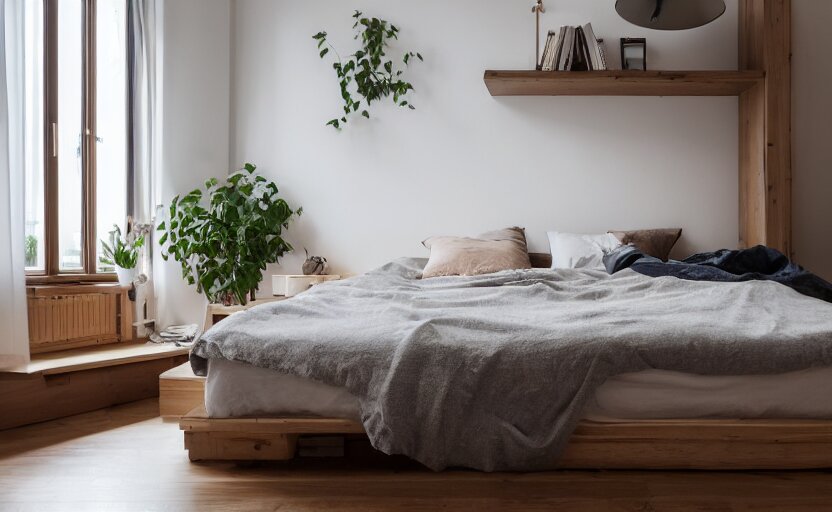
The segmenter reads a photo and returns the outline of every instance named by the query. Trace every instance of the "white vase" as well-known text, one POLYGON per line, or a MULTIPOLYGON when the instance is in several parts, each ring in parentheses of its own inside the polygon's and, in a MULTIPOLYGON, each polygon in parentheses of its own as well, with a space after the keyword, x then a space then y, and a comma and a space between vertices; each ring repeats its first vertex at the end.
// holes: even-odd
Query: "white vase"
POLYGON ((118 280, 119 285, 125 288, 130 287, 134 281, 136 276, 136 268, 127 269, 116 265, 115 268, 118 280))

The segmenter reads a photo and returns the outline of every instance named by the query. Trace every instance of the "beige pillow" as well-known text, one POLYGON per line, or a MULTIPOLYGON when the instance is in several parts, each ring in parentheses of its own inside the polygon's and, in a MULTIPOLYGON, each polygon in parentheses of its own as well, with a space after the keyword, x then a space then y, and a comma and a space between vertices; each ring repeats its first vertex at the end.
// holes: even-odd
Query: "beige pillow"
POLYGON ((682 234, 682 229, 659 229, 628 231, 609 231, 625 245, 631 244, 647 255, 655 257, 665 261, 669 259, 670 252, 682 234))
POLYGON ((440 236, 427 239, 422 244, 430 250, 430 258, 423 272, 422 278, 445 276, 469 276, 493 273, 506 270, 531 268, 525 236, 523 228, 515 227, 486 233, 473 238, 440 236))

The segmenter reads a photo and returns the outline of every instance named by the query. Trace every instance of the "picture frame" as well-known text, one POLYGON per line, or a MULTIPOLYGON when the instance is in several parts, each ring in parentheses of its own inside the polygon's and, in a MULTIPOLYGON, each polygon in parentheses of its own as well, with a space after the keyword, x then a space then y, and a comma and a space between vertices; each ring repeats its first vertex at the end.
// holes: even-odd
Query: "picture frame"
POLYGON ((621 60, 622 70, 638 70, 647 71, 647 45, 646 38, 621 38, 620 42, 621 50, 621 60))

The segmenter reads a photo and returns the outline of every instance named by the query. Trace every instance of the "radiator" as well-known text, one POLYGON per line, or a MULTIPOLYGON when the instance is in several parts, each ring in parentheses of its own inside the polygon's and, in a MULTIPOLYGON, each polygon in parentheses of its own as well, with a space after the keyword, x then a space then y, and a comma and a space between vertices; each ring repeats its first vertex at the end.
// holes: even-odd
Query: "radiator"
POLYGON ((130 338, 132 323, 127 323, 124 329, 121 312, 124 304, 129 308, 131 303, 126 298, 126 294, 117 288, 106 288, 104 292, 91 291, 83 286, 76 292, 68 291, 67 287, 57 288, 52 292, 48 286, 29 289, 28 304, 28 315, 30 350, 33 354, 86 346, 118 342, 130 338), (123 328, 127 336, 121 336, 123 328))

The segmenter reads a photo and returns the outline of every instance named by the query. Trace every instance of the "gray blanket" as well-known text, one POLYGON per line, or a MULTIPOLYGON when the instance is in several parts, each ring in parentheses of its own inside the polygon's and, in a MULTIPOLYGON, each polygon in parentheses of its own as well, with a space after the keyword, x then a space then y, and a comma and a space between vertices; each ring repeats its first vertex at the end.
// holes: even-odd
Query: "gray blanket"
POLYGON ((832 306, 773 282, 718 283, 685 281, 672 277, 649 278, 627 269, 611 277, 604 272, 536 270, 510 271, 485 276, 419 279, 425 259, 400 259, 360 277, 319 286, 291 300, 264 305, 230 317, 204 334, 192 351, 193 369, 204 375, 208 357, 235 360, 344 387, 359 398, 363 423, 374 446, 383 452, 405 454, 436 470, 455 465, 483 470, 539 470, 552 468, 597 387, 610 376, 652 368, 712 375, 771 374, 832 365, 832 306))

